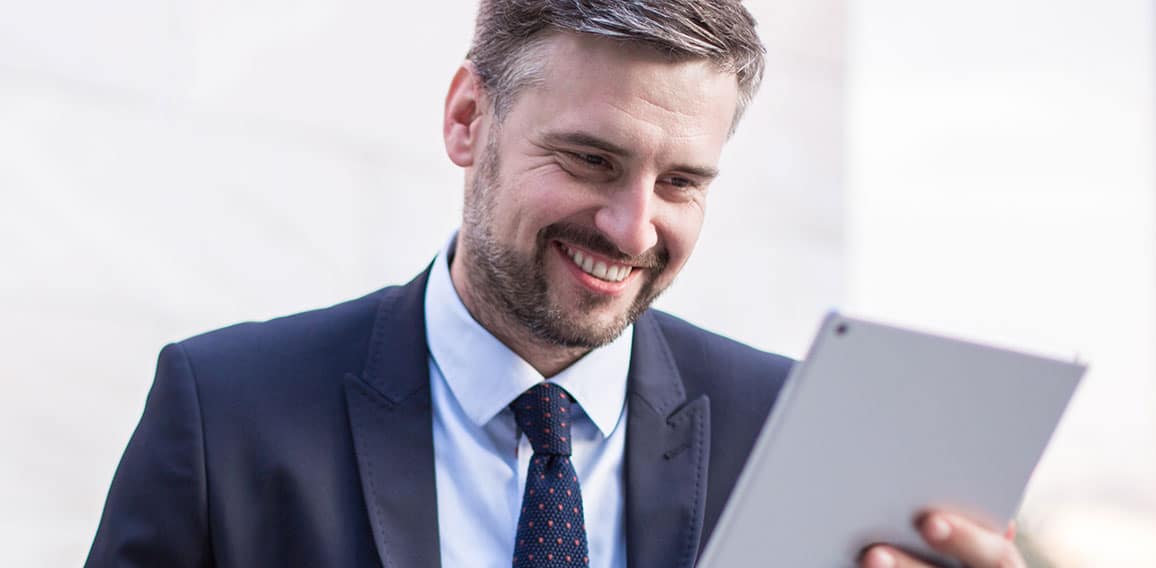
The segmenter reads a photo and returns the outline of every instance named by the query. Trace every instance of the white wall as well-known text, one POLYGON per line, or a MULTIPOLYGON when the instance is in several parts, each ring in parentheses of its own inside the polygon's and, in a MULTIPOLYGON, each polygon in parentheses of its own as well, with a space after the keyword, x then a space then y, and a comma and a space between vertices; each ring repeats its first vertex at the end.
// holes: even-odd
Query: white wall
MULTIPOLYGON (((0 346, 0 544, 6 566, 77 566, 86 551, 113 468, 141 408, 162 343, 238 320, 264 318, 339 301, 410 277, 432 257, 460 215, 460 174, 444 159, 438 135, 443 92, 468 43, 474 1, 402 4, 359 0, 106 2, 0 0, 0 346)), ((766 86, 727 151, 697 255, 662 306, 761 347, 799 356, 824 309, 842 303, 862 313, 1055 353, 1079 352, 1093 368, 1032 485, 1024 511, 1025 526, 1069 566, 1156 565, 1156 453, 1156 204, 1153 165, 1153 7, 1143 0, 932 3, 898 0, 854 3, 848 20, 842 0, 750 2, 769 48, 766 86)))
POLYGON ((1156 50, 1153 4, 1147 1, 976 0, 959 3, 882 0, 854 4, 850 20, 847 231, 850 305, 860 312, 1055 354, 1078 354, 1092 366, 1032 483, 1023 512, 1024 528, 1040 539, 1062 566, 1156 566, 1156 373, 1156 171, 1154 165, 1156 50))
MULTIPOLYGON (((473 1, 410 3, 334 0, 268 1, 0 0, 0 346, 0 548, 5 566, 78 566, 87 550, 113 469, 142 408, 157 352, 163 343, 239 320, 264 318, 340 301, 411 277, 431 259, 460 216, 460 174, 444 157, 439 136, 442 97, 469 41, 473 1)), ((843 1, 751 1, 770 48, 767 85, 728 150, 697 255, 662 305, 694 320, 766 348, 799 355, 822 313, 843 296, 844 264, 842 217, 843 1)))

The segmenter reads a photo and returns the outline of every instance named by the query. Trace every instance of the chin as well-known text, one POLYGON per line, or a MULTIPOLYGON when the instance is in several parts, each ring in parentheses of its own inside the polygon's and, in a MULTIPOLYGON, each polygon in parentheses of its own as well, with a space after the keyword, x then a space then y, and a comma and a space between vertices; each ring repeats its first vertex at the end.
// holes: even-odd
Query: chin
POLYGON ((551 343, 568 347, 577 347, 591 349, 603 346, 617 339, 633 319, 628 306, 621 308, 593 309, 588 306, 572 306, 567 309, 560 309, 556 303, 554 309, 549 311, 553 317, 538 322, 541 326, 536 331, 539 337, 551 343))

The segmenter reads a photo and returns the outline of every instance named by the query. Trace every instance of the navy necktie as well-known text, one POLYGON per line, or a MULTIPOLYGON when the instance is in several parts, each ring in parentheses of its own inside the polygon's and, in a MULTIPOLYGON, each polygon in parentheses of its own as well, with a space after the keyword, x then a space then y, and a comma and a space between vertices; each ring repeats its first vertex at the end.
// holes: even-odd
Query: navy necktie
POLYGON ((581 495, 577 475, 571 462, 570 421, 572 398, 562 387, 544 381, 528 390, 511 404, 518 426, 527 436, 534 451, 530 462, 517 530, 513 568, 583 567, 589 565, 588 550, 581 495))

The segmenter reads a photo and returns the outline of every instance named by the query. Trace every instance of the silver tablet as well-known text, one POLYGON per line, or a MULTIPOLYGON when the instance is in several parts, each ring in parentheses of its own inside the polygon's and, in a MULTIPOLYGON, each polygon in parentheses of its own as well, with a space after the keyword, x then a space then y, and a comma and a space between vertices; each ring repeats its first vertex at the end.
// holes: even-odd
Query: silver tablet
POLYGON ((929 507, 958 512, 1001 532, 1016 512, 1030 476, 1086 368, 1082 363, 1056 360, 868 322, 833 313, 825 319, 807 356, 792 372, 764 428, 700 561, 699 568, 732 568, 738 566, 853 567, 862 549, 871 543, 888 542, 946 566, 956 565, 927 548, 913 526, 915 518, 929 507))

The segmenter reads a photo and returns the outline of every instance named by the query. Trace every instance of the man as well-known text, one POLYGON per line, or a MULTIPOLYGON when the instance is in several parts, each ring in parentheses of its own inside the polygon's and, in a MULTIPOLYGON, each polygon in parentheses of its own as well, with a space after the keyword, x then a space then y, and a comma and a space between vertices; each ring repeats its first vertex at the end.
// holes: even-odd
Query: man
MULTIPOLYGON (((448 157, 465 171, 465 215, 460 229, 427 271, 410 283, 331 308, 263 323, 236 326, 165 347, 144 415, 118 469, 88 566, 514 566, 691 567, 714 528, 745 459, 791 364, 646 308, 683 267, 695 245, 722 147, 761 79, 763 53, 746 10, 732 1, 491 0, 482 3, 473 49, 453 80, 445 103, 444 138, 448 157)), ((1023 564, 1006 538, 938 512, 920 521, 931 545, 977 567, 1023 564)), ((920 566, 899 551, 878 545, 859 560, 867 566, 920 566)))

